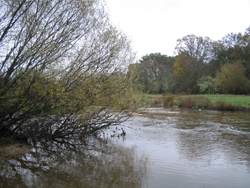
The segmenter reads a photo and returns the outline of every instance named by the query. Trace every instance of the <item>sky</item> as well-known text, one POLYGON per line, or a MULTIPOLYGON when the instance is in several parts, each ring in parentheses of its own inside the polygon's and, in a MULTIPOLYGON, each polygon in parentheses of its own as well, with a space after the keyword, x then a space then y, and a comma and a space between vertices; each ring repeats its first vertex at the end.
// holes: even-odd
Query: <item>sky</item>
POLYGON ((231 32, 236 33, 244 33, 246 28, 250 26, 250 0, 106 0, 106 2, 111 22, 124 32, 132 42, 132 47, 137 53, 137 59, 139 59, 146 54, 155 53, 159 53, 170 56, 174 55, 174 49, 176 45, 176 40, 181 38, 189 34, 205 37, 206 36, 215 41, 219 40, 231 32))

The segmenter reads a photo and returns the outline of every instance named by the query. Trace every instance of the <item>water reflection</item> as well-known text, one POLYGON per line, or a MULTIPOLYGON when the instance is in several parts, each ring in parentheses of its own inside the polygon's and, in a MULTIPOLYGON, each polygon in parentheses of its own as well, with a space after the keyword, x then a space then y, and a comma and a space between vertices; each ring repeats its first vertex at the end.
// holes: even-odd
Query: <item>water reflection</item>
POLYGON ((116 128, 110 129, 110 133, 105 133, 102 140, 90 139, 83 143, 82 141, 70 140, 66 142, 56 142, 43 144, 38 143, 31 153, 19 158, 0 163, 0 187, 34 187, 131 187, 142 188, 147 187, 151 188, 194 187, 236 188, 237 187, 248 188, 250 184, 250 113, 244 113, 225 112, 207 111, 197 111, 174 108, 169 109, 157 108, 150 108, 144 110, 138 115, 126 122, 122 125, 127 134, 125 137, 119 137, 116 128))
POLYGON ((135 150, 133 148, 119 147, 100 140, 91 138, 88 142, 84 143, 81 141, 71 140, 47 143, 37 143, 32 152, 21 157, 7 161, 1 161, 0 170, 0 187, 68 187, 105 187, 109 188, 114 187, 144 187, 148 176, 148 161, 146 157, 142 155, 137 155, 135 150))

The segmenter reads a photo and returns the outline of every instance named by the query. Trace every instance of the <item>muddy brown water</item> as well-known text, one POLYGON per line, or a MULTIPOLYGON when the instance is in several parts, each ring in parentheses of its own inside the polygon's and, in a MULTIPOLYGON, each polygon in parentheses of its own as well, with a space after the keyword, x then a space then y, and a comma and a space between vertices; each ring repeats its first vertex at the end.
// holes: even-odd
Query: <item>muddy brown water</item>
POLYGON ((61 140, 57 142, 52 142, 36 143, 31 152, 19 157, 0 162, 0 187, 94 187, 103 187, 110 188, 114 187, 149 188, 250 188, 250 112, 244 112, 195 111, 186 109, 172 108, 167 109, 161 108, 149 108, 142 109, 140 113, 118 127, 114 126, 104 132, 100 132, 100 139, 89 138, 86 142, 74 140, 61 140), (121 126, 125 131, 127 136, 121 136, 122 131, 121 126))

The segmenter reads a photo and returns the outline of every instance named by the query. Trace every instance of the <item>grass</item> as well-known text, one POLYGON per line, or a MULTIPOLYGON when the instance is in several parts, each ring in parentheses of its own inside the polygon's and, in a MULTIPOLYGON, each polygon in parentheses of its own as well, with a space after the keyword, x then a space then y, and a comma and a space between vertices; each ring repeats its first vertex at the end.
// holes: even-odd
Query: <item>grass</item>
POLYGON ((145 105, 148 106, 159 106, 163 105, 162 95, 160 94, 147 94, 145 97, 144 102, 145 100, 145 105))
POLYGON ((187 96, 194 97, 198 97, 200 96, 208 98, 211 102, 213 107, 215 107, 218 103, 223 102, 229 105, 231 105, 237 107, 246 108, 250 108, 250 96, 242 95, 227 95, 211 94, 207 94, 205 95, 189 95, 187 96))
POLYGON ((210 96, 209 97, 209 98, 214 106, 217 102, 225 102, 231 105, 240 107, 249 108, 250 108, 250 96, 238 95, 217 95, 213 96, 214 95, 210 96))
MULTIPOLYGON (((173 95, 174 101, 173 99, 173 104, 178 106, 180 107, 184 107, 198 109, 203 109, 224 110, 233 111, 244 110, 250 110, 250 96, 242 95, 232 95, 212 94, 206 94, 202 95, 173 95)), ((158 94, 160 95, 146 95, 147 103, 150 106, 163 106, 164 104, 165 99, 162 95, 158 94)))

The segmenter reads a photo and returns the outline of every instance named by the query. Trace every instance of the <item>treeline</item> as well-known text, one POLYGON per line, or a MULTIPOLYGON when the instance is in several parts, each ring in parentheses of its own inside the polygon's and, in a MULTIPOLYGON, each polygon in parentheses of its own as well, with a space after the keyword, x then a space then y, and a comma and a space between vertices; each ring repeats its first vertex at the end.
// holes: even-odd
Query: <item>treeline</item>
POLYGON ((208 37, 200 37, 193 35, 189 35, 177 40, 175 51, 176 56, 172 57, 158 53, 154 53, 144 56, 135 64, 130 65, 130 69, 135 69, 137 74, 137 79, 135 83, 137 88, 147 93, 157 94, 162 93, 184 93, 191 94, 206 93, 211 94, 215 93, 230 94, 250 94, 250 27, 247 27, 244 34, 240 33, 230 33, 218 41, 213 41, 208 37))

